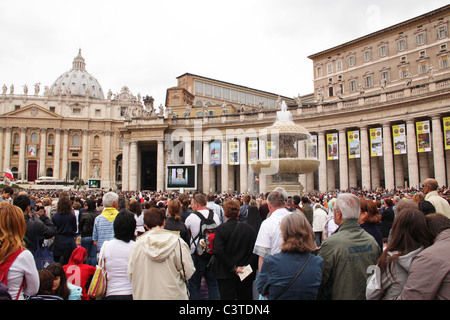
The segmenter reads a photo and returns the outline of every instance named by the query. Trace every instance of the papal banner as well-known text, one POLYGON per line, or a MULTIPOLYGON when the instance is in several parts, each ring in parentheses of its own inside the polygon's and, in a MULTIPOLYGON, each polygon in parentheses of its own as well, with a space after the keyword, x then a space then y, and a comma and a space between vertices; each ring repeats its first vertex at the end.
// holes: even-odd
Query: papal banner
POLYGON ((327 160, 334 160, 338 159, 339 150, 338 147, 338 134, 336 133, 329 133, 331 134, 327 134, 327 160))
POLYGON ((394 155, 406 154, 406 137, 405 124, 400 124, 398 125, 394 125, 392 126, 393 138, 394 151, 394 155))
POLYGON ((431 151, 431 147, 430 126, 430 122, 429 120, 426 120, 422 121, 416 122, 417 145, 417 150, 419 153, 424 152, 429 152, 431 151))
POLYGON ((370 131, 370 137, 371 153, 371 157, 383 156, 382 135, 382 129, 381 127, 379 128, 371 128, 370 131))
POLYGON ((221 163, 221 143, 219 142, 213 142, 210 144, 211 160, 211 165, 220 165, 221 163))
POLYGON ((317 159, 317 135, 311 135, 306 141, 306 158, 313 159, 317 159))
POLYGON ((360 158, 360 140, 359 131, 348 131, 347 133, 348 147, 348 156, 350 159, 355 158, 360 158))
POLYGON ((233 142, 229 142, 229 165, 239 165, 239 141, 235 141, 233 142))
POLYGON ((274 158, 275 147, 275 143, 274 143, 271 141, 267 141, 266 144, 266 155, 267 159, 271 159, 274 158))
POLYGON ((254 161, 258 160, 258 141, 256 140, 249 140, 248 143, 248 163, 252 162, 250 161, 254 161))
POLYGON ((444 118, 443 119, 443 124, 444 140, 445 150, 450 150, 450 117, 446 117, 444 118))

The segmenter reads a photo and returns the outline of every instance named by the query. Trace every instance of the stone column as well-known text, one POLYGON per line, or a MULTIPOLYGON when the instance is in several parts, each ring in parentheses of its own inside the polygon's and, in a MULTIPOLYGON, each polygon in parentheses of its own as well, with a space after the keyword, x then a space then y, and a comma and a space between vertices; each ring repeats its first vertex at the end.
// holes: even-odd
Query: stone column
MULTIPOLYGON (((0 161, 0 171, 6 171, 3 168, 3 146, 5 146, 4 140, 4 129, 2 128, 0 128, 0 161)), ((7 153, 9 151, 5 149, 5 153, 7 153)))
MULTIPOLYGON (((297 154, 299 159, 304 159, 306 158, 305 151, 305 140, 301 141, 297 141, 297 146, 298 154, 297 154)), ((303 187, 303 192, 307 192, 307 175, 305 174, 299 174, 299 181, 300 183, 303 187)), ((300 195, 298 196, 303 196, 301 195, 300 195)))
POLYGON ((40 152, 39 159, 40 157, 39 168, 38 177, 41 176, 46 176, 46 169, 45 171, 46 165, 46 156, 47 138, 46 134, 48 129, 42 128, 40 130, 41 135, 40 144, 40 152))
POLYGON ((26 175, 25 176, 26 171, 25 164, 26 141, 26 136, 27 128, 20 128, 20 136, 19 155, 19 159, 18 174, 19 172, 18 178, 20 179, 24 179, 26 175))
POLYGON ((248 170, 247 155, 246 138, 242 136, 239 140, 240 152, 240 161, 239 159, 240 165, 239 164, 240 170, 240 192, 243 193, 247 193, 248 191, 248 170))
POLYGON ((62 179, 68 179, 70 178, 68 174, 68 162, 69 142, 69 131, 68 129, 64 129, 63 132, 63 142, 62 161, 62 179))
POLYGON ((361 147, 361 173, 362 187, 363 189, 367 189, 371 188, 371 177, 370 156, 370 152, 369 147, 367 127, 361 127, 360 129, 361 147))
POLYGON ((353 159, 349 159, 348 165, 349 169, 349 187, 354 188, 356 188, 358 184, 357 170, 357 166, 356 163, 357 159, 355 158, 351 158, 353 159))
POLYGON ((228 148, 227 141, 225 138, 222 140, 221 147, 221 186, 222 192, 228 192, 229 188, 228 169, 228 148))
POLYGON ((407 145, 408 165, 409 187, 419 188, 419 174, 418 163, 417 146, 415 128, 415 122, 412 118, 407 121, 407 145))
MULTIPOLYGON (((261 137, 259 140, 258 150, 259 156, 259 160, 263 160, 266 159, 266 139, 265 139, 261 137)), ((262 193, 266 193, 267 191, 267 176, 264 174, 260 173, 258 174, 259 180, 259 192, 262 193)))
POLYGON ((340 131, 339 129, 339 161, 340 183, 340 190, 344 190, 348 189, 349 185, 348 165, 347 146, 346 139, 347 134, 345 129, 341 129, 340 131))
POLYGON ((380 167, 379 165, 380 157, 371 157, 370 163, 371 167, 371 189, 374 190, 378 187, 380 186, 380 167))
POLYGON ((439 186, 446 185, 446 180, 445 159, 444 154, 443 133, 441 124, 441 120, 440 116, 432 116, 432 143, 434 163, 434 177, 437 181, 439 186))
MULTIPOLYGON (((129 163, 130 163, 129 170, 129 190, 134 191, 138 190, 138 180, 137 182, 138 174, 138 150, 137 141, 132 141, 130 142, 129 163)), ((158 159, 159 157, 159 149, 158 151, 158 159)))
POLYGON ((187 164, 192 164, 192 153, 191 149, 192 149, 191 143, 192 144, 190 135, 185 141, 184 139, 185 146, 184 150, 185 156, 184 163, 187 164))
POLYGON ((320 164, 318 170, 319 168, 318 176, 319 174, 319 191, 322 192, 326 192, 327 190, 327 163, 326 150, 327 146, 325 142, 325 135, 323 131, 318 133, 318 152, 320 164))
POLYGON ((394 175, 394 169, 393 156, 392 145, 391 128, 390 123, 383 123, 383 151, 384 167, 385 189, 390 190, 395 188, 394 175))
POLYGON ((104 134, 103 139, 104 143, 103 148, 102 174, 101 177, 102 181, 102 185, 110 187, 110 170, 112 166, 111 157, 111 136, 114 132, 110 130, 106 130, 102 133, 104 134))
POLYGON ((6 127, 5 130, 5 142, 4 147, 5 145, 4 152, 3 171, 5 171, 7 169, 11 169, 10 167, 11 147, 11 137, 12 127, 6 127))
MULTIPOLYGON (((53 176, 58 179, 61 179, 60 172, 60 164, 61 144, 61 129, 57 128, 58 129, 55 129, 56 134, 55 137, 54 159, 53 172, 54 172, 53 176)), ((61 178, 65 179, 65 176, 61 178)))
POLYGON ((82 163, 81 178, 86 181, 89 177, 89 139, 88 141, 89 135, 89 130, 83 130, 82 154, 82 163))
POLYGON ((208 194, 210 191, 210 172, 211 168, 210 161, 210 145, 209 141, 203 141, 203 148, 202 169, 203 193, 208 194))
POLYGON ((129 147, 130 143, 127 141, 123 141, 122 148, 122 153, 123 157, 122 164, 122 191, 128 191, 129 189, 129 147))
POLYGON ((404 174, 403 159, 403 155, 401 154, 399 155, 394 155, 394 162, 395 170, 394 168, 395 182, 395 187, 404 186, 405 179, 404 174))
POLYGON ((157 146, 157 191, 164 191, 165 187, 164 178, 165 180, 165 176, 164 155, 164 142, 161 140, 159 140, 157 146))

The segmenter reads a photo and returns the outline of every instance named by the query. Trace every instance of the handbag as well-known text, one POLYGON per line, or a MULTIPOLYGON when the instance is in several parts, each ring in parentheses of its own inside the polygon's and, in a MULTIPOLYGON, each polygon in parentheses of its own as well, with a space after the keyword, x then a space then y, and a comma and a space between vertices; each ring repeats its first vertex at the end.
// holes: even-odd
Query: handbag
MULTIPOLYGON (((106 295, 107 280, 106 275, 106 271, 104 268, 104 261, 103 257, 104 249, 103 246, 99 258, 98 265, 96 266, 96 270, 92 278, 87 294, 88 294, 90 298, 97 299, 102 297, 106 295)), ((105 243, 102 245, 105 246, 105 243)))
POLYGON ((311 257, 311 254, 309 254, 308 258, 304 265, 303 266, 299 271, 297 274, 291 281, 288 285, 288 286, 285 287, 282 292, 277 295, 274 299, 275 300, 276 300, 289 289, 289 288, 296 280, 304 269, 308 263, 311 257))
POLYGON ((183 277, 182 277, 185 283, 187 294, 188 300, 190 296, 190 294, 188 286, 188 282, 186 278, 186 275, 184 267, 182 252, 181 243, 179 238, 178 240, 180 251, 180 256, 181 262, 183 273, 183 277))
POLYGON ((34 240, 36 247, 35 253, 34 254, 34 258, 37 270, 42 270, 46 269, 47 266, 55 262, 54 259, 53 254, 52 252, 48 250, 48 248, 44 246, 40 246, 38 238, 37 227, 37 221, 35 221, 34 224, 34 240))

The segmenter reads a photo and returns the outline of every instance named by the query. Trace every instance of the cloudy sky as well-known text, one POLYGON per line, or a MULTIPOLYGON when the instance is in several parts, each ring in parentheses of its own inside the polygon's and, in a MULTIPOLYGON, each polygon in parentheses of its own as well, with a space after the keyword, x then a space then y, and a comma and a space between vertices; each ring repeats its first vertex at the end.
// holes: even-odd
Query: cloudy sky
POLYGON ((22 86, 26 83, 32 92, 34 83, 40 82, 42 87, 49 86, 63 73, 71 69, 73 60, 81 47, 86 63, 86 70, 98 80, 105 93, 110 89, 115 93, 120 91, 123 86, 128 86, 133 94, 153 95, 156 105, 164 104, 166 89, 176 85, 176 77, 187 72, 290 97, 313 92, 313 72, 312 63, 307 56, 444 6, 448 4, 448 0, 383 0, 377 1, 355 0, 314 1, 310 0, 190 0, 130 0, 126 1, 106 0, 73 1, 33 0, 0 1, 0 86, 14 84, 16 93, 22 92, 22 86))

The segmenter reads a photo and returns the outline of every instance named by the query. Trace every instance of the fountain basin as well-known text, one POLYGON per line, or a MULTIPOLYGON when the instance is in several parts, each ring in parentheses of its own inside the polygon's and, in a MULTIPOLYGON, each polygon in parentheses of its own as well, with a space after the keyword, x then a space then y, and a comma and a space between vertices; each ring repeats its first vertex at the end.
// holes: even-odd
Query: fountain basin
POLYGON ((320 161, 316 159, 310 159, 288 158, 278 158, 274 159, 270 159, 260 160, 250 162, 251 168, 257 173, 261 173, 262 169, 263 170, 277 169, 277 173, 290 173, 305 174, 314 172, 318 168, 320 161))

